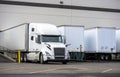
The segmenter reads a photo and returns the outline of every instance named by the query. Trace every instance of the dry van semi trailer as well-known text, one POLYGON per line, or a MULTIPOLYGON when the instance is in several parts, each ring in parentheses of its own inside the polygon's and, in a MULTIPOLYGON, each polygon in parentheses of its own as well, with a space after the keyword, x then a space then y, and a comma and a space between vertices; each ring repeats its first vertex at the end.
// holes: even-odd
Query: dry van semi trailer
POLYGON ((64 37, 64 41, 67 46, 66 49, 69 51, 70 55, 70 60, 82 60, 84 55, 83 52, 84 54, 84 26, 76 25, 60 25, 62 26, 58 26, 58 28, 60 31, 63 37, 64 37))
POLYGON ((22 58, 26 60, 33 61, 39 61, 40 63, 44 63, 50 61, 54 61, 63 62, 61 63, 66 64, 69 60, 70 57, 68 51, 66 51, 65 44, 63 42, 62 37, 56 26, 50 24, 42 23, 26 23, 16 26, 3 30, 1 30, 0 35, 0 45, 9 49, 12 50, 16 51, 19 50, 21 51, 21 54, 23 54, 22 58))
POLYGON ((105 60, 111 60, 112 56, 112 54, 116 53, 116 32, 115 34, 116 29, 115 28, 107 27, 97 27, 93 28, 87 29, 85 31, 85 57, 86 59, 90 59, 105 60))

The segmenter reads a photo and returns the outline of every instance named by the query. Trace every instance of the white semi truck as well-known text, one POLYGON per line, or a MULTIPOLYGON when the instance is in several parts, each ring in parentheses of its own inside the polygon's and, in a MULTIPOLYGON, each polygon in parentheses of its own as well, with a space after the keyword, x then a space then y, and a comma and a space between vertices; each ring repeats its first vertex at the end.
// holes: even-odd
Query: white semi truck
POLYGON ((0 35, 0 45, 14 51, 20 50, 23 55, 22 58, 26 59, 27 60, 34 61, 38 61, 43 64, 44 63, 50 61, 54 61, 63 62, 61 63, 65 64, 69 61, 70 57, 68 51, 66 51, 65 44, 63 42, 62 37, 59 31, 56 26, 50 24, 42 23, 26 23, 16 26, 3 30, 1 30, 0 35))

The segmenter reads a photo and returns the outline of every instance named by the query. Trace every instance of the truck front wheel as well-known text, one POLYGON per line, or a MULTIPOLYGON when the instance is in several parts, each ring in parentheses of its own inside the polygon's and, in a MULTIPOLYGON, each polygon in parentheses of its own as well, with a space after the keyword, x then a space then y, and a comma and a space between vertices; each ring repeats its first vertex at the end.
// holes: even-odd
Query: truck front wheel
POLYGON ((39 56, 39 61, 42 65, 43 64, 45 63, 43 59, 43 55, 42 52, 39 56))

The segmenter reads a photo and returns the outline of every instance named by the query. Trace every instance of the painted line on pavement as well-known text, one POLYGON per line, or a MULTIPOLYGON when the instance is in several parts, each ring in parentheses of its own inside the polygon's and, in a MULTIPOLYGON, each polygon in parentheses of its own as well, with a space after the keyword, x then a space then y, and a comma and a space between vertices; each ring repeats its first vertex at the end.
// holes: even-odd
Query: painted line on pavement
MULTIPOLYGON (((61 67, 59 68, 51 68, 43 70, 36 71, 30 72, 28 73, 32 74, 39 73, 44 73, 57 70, 61 69, 70 68, 68 67, 61 67)), ((80 70, 87 70, 89 68, 78 68, 80 70)), ((71 67, 73 68, 77 68, 78 67, 71 67)))
POLYGON ((105 73, 111 71, 113 69, 106 69, 108 70, 103 70, 102 73, 105 73))
POLYGON ((1 70, 0 71, 7 70, 5 71, 10 70, 18 70, 16 69, 26 68, 24 67, 16 67, 14 68, 5 68, 1 70))
POLYGON ((59 68, 51 68, 47 69, 38 71, 28 72, 31 74, 37 73, 41 73, 45 72, 54 71, 58 69, 61 69, 59 68))

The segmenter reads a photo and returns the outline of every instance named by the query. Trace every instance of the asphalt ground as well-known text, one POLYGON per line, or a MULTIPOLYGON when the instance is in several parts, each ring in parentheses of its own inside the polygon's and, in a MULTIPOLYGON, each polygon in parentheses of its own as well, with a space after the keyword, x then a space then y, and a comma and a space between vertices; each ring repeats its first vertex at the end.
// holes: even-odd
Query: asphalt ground
POLYGON ((12 76, 17 77, 120 77, 120 62, 72 62, 71 64, 71 62, 67 64, 55 63, 42 64, 36 63, 0 63, 0 77, 14 77, 12 76))

